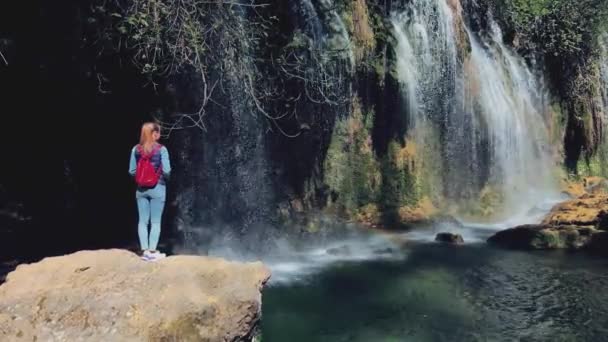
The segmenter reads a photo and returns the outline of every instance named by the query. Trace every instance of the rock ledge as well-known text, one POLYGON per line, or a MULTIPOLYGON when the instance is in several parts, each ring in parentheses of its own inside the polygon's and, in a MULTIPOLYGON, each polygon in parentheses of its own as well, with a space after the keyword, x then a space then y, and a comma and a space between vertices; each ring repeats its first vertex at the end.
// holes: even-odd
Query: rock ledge
POLYGON ((0 341, 251 341, 257 332, 261 311, 261 289, 270 277, 270 271, 260 262, 246 264, 199 256, 173 256, 154 263, 142 261, 136 254, 122 250, 103 250, 99 251, 83 251, 64 256, 47 258, 37 263, 18 266, 16 270, 8 275, 6 283, 0 286, 0 341))

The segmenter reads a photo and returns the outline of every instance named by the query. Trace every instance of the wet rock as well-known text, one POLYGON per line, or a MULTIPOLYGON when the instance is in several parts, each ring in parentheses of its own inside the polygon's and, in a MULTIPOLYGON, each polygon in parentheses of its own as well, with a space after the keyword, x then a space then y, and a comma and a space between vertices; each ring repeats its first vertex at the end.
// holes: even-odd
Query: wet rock
POLYGON ((59 257, 47 258, 37 263, 18 266, 16 270, 8 275, 7 280, 0 288, 0 341, 226 341, 251 341, 258 328, 261 310, 261 289, 270 276, 269 270, 260 263, 233 263, 220 259, 195 256, 174 256, 155 262, 145 262, 133 253, 121 250, 85 251, 59 257))
POLYGON ((597 226, 600 222, 602 212, 608 212, 608 195, 602 194, 586 194, 578 198, 563 202, 553 207, 551 211, 545 218, 542 223, 543 225, 560 226, 568 225, 585 226, 597 226))
POLYGON ((463 244, 464 240, 460 234, 449 233, 447 232, 441 232, 443 233, 438 233, 436 236, 435 241, 454 244, 463 244))
POLYGON ((600 230, 608 231, 608 212, 603 210, 599 212, 597 219, 598 221, 596 227, 600 230))
POLYGON ((593 194, 598 194, 607 193, 608 191, 608 181, 605 179, 601 177, 587 177, 583 179, 583 185, 585 189, 586 192, 593 194))
POLYGON ((539 225, 524 225, 504 230, 497 233, 488 239, 488 242, 502 247, 516 249, 565 249, 578 250, 586 247, 592 239, 592 236, 598 232, 594 227, 564 226, 554 226, 541 224, 539 225))

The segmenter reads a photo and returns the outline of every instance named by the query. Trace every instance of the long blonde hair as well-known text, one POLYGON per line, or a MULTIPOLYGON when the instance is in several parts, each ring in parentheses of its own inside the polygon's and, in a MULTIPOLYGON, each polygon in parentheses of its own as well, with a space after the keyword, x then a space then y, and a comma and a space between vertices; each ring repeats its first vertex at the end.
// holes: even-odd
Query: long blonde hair
POLYGON ((140 137, 140 144, 145 152, 148 153, 152 152, 155 142, 153 135, 156 132, 160 133, 160 127, 157 123, 153 122, 147 122, 142 125, 140 137))

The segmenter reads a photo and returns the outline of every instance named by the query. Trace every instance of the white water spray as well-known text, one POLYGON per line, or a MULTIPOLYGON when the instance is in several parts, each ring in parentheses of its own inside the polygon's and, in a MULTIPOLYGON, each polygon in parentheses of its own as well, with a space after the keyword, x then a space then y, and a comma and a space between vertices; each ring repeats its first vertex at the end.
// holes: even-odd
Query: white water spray
POLYGON ((355 67, 355 59, 348 30, 343 20, 337 11, 333 0, 319 0, 318 5, 319 9, 317 9, 311 0, 302 0, 299 9, 303 14, 307 27, 307 33, 312 34, 312 38, 323 47, 323 49, 337 52, 349 61, 351 68, 355 67), (323 14, 326 18, 321 18, 323 14))
POLYGON ((602 108, 604 116, 608 116, 608 33, 605 33, 600 36, 599 43, 600 58, 599 63, 600 72, 601 88, 602 102, 603 108, 602 108))
POLYGON ((492 156, 491 176, 495 178, 489 180, 496 184, 500 184, 506 197, 506 205, 512 213, 520 214, 534 205, 543 202, 546 198, 555 196, 555 182, 553 178, 551 154, 548 130, 543 115, 545 111, 546 95, 542 90, 543 85, 528 68, 523 60, 510 52, 502 42, 502 35, 497 24, 492 23, 492 33, 488 43, 482 43, 469 33, 472 48, 471 59, 473 75, 466 75, 473 78, 479 85, 479 94, 468 94, 481 107, 480 114, 486 123, 489 132, 492 156))
POLYGON ((449 172, 448 183, 456 183, 462 188, 479 186, 471 178, 481 178, 484 170, 488 170, 487 182, 504 195, 504 212, 509 215, 511 224, 525 223, 529 219, 528 211, 546 200, 557 196, 556 185, 553 174, 552 151, 545 117, 547 98, 542 81, 530 69, 522 59, 514 54, 503 44, 502 34, 497 24, 490 19, 491 32, 487 37, 479 38, 466 27, 459 27, 461 13, 456 13, 445 0, 413 2, 408 10, 393 16, 394 33, 398 43, 396 47, 398 75, 404 89, 408 104, 409 121, 414 130, 413 136, 419 136, 415 129, 431 118, 437 124, 445 125, 446 137, 444 142, 449 172), (480 163, 482 150, 486 151, 485 166, 480 163), (470 51, 459 48, 470 43, 470 51), (467 34, 457 35, 462 30, 467 34))

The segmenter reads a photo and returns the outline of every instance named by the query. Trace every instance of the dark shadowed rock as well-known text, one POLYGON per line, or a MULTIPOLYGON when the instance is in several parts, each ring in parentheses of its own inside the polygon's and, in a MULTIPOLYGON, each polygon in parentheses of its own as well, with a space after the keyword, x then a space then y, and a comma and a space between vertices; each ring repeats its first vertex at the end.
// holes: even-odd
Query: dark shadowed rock
POLYGON ((436 236, 435 241, 454 244, 463 244, 464 240, 460 234, 449 233, 447 232, 441 232, 443 233, 438 233, 436 236))
POLYGON ((608 211, 603 210, 599 212, 597 218, 597 229, 601 230, 608 231, 608 211))
POLYGON ((603 232, 598 232, 593 234, 586 248, 592 253, 605 256, 608 256, 608 232, 601 231, 603 232))
POLYGON ((145 262, 133 253, 121 250, 85 251, 65 256, 48 258, 34 264, 18 266, 16 270, 8 275, 7 280, 0 288, 0 341, 243 341, 251 341, 259 323, 261 310, 261 289, 270 276, 269 270, 260 263, 233 263, 220 259, 195 256, 174 256, 155 262, 145 262))

